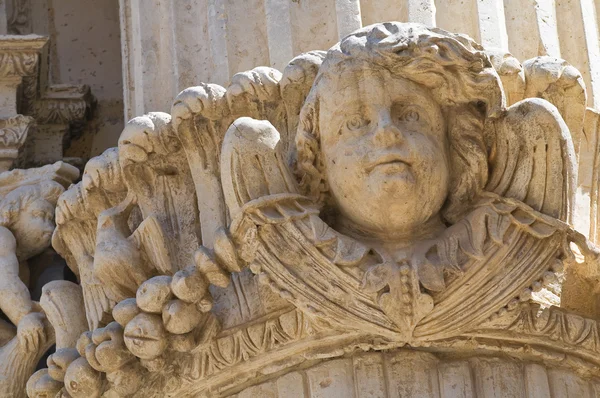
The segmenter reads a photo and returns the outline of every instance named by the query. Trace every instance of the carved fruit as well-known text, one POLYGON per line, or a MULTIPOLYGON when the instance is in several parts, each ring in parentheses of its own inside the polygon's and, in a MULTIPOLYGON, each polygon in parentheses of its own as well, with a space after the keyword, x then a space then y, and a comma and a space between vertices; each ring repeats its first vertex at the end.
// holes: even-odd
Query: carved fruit
POLYGON ((82 333, 78 340, 77 339, 76 348, 77 350, 82 357, 85 357, 86 348, 89 344, 93 344, 92 339, 92 334, 91 330, 86 332, 82 333))
POLYGON ((48 374, 48 369, 41 369, 34 373, 29 379, 26 386, 26 390, 28 398, 40 398, 57 397, 63 387, 63 382, 55 380, 48 374))
POLYGON ((200 272, 194 267, 190 267, 183 270, 178 271, 173 277, 171 284, 172 291, 177 298, 189 303, 195 303, 201 300, 208 292, 208 282, 200 272))
POLYGON ((223 288, 228 286, 230 279, 229 273, 224 271, 217 263, 214 257, 214 253, 202 245, 194 254, 195 265, 210 283, 223 288))
POLYGON ((66 372, 64 380, 65 388, 72 398, 100 398, 102 383, 101 373, 93 369, 89 364, 85 358, 80 357, 70 364, 66 372))
POLYGON ((124 331, 122 326, 116 322, 112 322, 104 328, 98 329, 94 332, 93 337, 94 342, 98 345, 95 351, 95 357, 104 372, 111 372, 118 369, 133 358, 132 354, 127 350, 124 341, 124 331))
POLYGON ((196 307, 196 305, 190 303, 186 303, 180 300, 173 300, 166 305, 163 311, 162 316, 163 322, 167 331, 174 334, 184 334, 193 330, 201 321, 202 314, 196 307))
POLYGON ((141 312, 140 308, 137 306, 136 299, 130 298, 119 302, 113 309, 112 313, 115 320, 117 322, 122 326, 125 327, 135 316, 141 312))
POLYGON ((118 394, 117 397, 126 397, 138 392, 144 380, 147 373, 144 368, 142 368, 139 362, 134 361, 116 371, 111 373, 107 373, 107 379, 111 384, 111 390, 118 394))
POLYGON ((148 280, 141 285, 137 291, 136 298, 137 306, 144 311, 149 313, 160 314, 162 311, 163 307, 168 301, 172 299, 172 294, 170 285, 172 277, 168 276, 157 276, 148 280))
POLYGON ((171 336, 170 341, 170 348, 178 352, 189 352, 195 348, 197 344, 195 334, 195 332, 190 332, 190 333, 179 335, 175 335, 171 336))
POLYGON ((68 367, 73 361, 80 357, 80 355, 75 348, 63 348, 57 350, 54 354, 50 355, 47 360, 48 372, 49 375, 52 379, 63 382, 68 367))
POLYGON ((160 316, 151 314, 141 313, 136 316, 133 320, 128 323, 125 329, 124 337, 125 343, 130 352, 139 358, 146 359, 152 359, 161 355, 167 347, 167 335, 160 316))
POLYGON ((217 262, 226 267, 229 272, 241 272, 242 268, 242 265, 238 257, 236 249, 234 244, 226 229, 220 227, 215 234, 214 250, 217 262))

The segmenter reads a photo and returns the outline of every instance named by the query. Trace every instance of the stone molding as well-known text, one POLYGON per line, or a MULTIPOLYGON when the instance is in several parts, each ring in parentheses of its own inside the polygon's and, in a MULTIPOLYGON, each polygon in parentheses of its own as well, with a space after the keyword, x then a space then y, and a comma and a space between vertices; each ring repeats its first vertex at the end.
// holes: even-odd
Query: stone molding
POLYGON ((65 125, 81 123, 89 119, 95 100, 88 85, 68 85, 64 84, 62 85, 51 85, 45 93, 35 102, 33 115, 39 124, 56 124, 65 125))

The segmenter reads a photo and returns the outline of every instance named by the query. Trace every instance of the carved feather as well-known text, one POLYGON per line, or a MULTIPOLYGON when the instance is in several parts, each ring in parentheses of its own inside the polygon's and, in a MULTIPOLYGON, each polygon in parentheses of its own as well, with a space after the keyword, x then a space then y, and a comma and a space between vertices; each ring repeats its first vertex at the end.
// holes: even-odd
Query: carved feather
POLYGON ((503 117, 493 123, 494 134, 491 139, 490 174, 486 190, 497 194, 524 202, 536 210, 569 223, 572 219, 576 180, 575 155, 572 142, 568 128, 555 107, 547 101, 531 97, 508 108, 503 117))
POLYGON ((153 217, 149 217, 145 219, 133 233, 129 239, 132 239, 143 254, 147 258, 149 262, 160 274, 167 275, 171 275, 177 271, 173 266, 169 256, 169 252, 163 232, 157 220, 153 217))
MULTIPOLYGON (((182 143, 191 169, 198 200, 203 246, 213 248, 215 230, 226 227, 230 218, 222 191, 223 185, 229 182, 229 177, 221 181, 221 168, 225 163, 221 160, 222 144, 227 130, 236 118, 249 117, 270 122, 281 134, 279 138, 281 150, 280 160, 287 165, 292 158, 293 146, 300 110, 314 80, 325 53, 317 51, 300 55, 292 60, 282 73, 269 67, 259 67, 252 70, 236 74, 227 89, 215 84, 204 84, 184 90, 175 100, 171 111, 174 130, 182 143)), ((235 161, 231 158, 227 163, 235 161)))
POLYGON ((80 276, 80 280, 89 328, 89 330, 93 330, 106 324, 105 320, 110 313, 115 303, 108 298, 106 290, 93 274, 93 258, 87 255, 85 260, 79 262, 80 276))
POLYGON ((62 194, 57 205, 57 227, 53 235, 52 242, 54 249, 65 258, 70 269, 78 276, 82 290, 89 330, 92 330, 105 324, 104 320, 110 316, 110 312, 115 303, 107 297, 106 288, 97 280, 93 273, 94 261, 93 255, 96 245, 96 218, 90 211, 81 193, 81 183, 78 183, 62 194))

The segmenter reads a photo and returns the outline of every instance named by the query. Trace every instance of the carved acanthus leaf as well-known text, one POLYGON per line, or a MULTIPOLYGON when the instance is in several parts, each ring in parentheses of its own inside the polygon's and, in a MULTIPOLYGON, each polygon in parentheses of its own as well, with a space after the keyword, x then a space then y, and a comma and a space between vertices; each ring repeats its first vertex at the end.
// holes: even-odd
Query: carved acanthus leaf
POLYGON ((43 94, 39 100, 35 101, 33 112, 38 124, 65 124, 65 125, 84 122, 89 116, 95 102, 95 100, 91 93, 89 86, 85 85, 53 85, 43 94))

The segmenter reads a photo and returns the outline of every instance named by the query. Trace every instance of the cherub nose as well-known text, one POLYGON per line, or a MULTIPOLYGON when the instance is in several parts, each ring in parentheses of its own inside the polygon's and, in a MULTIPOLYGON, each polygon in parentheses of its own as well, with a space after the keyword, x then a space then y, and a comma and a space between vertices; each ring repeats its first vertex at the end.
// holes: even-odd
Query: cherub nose
POLYGON ((384 146, 389 146, 403 142, 404 138, 404 134, 403 133, 394 122, 388 110, 380 113, 374 133, 374 141, 378 144, 384 146))

